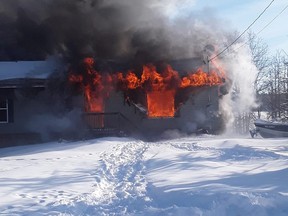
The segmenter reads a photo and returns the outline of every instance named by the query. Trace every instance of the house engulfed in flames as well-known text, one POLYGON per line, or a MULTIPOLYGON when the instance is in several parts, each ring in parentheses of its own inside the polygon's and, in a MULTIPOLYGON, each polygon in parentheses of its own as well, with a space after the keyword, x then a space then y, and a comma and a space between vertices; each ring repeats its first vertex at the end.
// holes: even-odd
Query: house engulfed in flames
POLYGON ((136 67, 132 70, 125 64, 121 64, 110 61, 104 63, 110 67, 99 66, 102 62, 89 57, 70 67, 58 60, 10 62, 0 62, 0 146, 12 144, 38 142, 72 136, 81 131, 79 136, 94 135, 98 136, 107 135, 127 135, 139 134, 149 138, 160 135, 169 130, 177 130, 187 133, 220 133, 224 126, 220 105, 222 96, 229 92, 229 79, 219 63, 215 61, 205 64, 200 58, 171 61, 167 64, 160 62, 153 64, 146 64, 136 67))
POLYGON ((159 135, 168 130, 172 130, 176 129, 186 133, 197 133, 201 132, 216 133, 220 133, 223 129, 223 116, 220 110, 220 101, 223 95, 227 94, 229 89, 228 79, 224 70, 217 61, 212 61, 205 65, 201 59, 190 59, 174 61, 169 64, 160 63, 154 64, 145 64, 136 70, 114 71, 107 72, 97 68, 97 60, 87 56, 81 63, 81 69, 71 69, 68 77, 70 85, 76 86, 78 93, 83 95, 84 119, 89 129, 99 134, 104 133, 139 133, 146 136, 159 135))

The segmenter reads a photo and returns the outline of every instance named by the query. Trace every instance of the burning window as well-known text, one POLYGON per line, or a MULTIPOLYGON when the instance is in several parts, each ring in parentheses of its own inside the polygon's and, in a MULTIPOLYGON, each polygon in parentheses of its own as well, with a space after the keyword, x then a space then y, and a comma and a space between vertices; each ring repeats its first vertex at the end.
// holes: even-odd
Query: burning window
POLYGON ((174 102, 175 92, 174 90, 166 90, 164 91, 159 91, 151 92, 147 93, 148 116, 152 118, 163 118, 174 117, 175 113, 175 106, 174 102))

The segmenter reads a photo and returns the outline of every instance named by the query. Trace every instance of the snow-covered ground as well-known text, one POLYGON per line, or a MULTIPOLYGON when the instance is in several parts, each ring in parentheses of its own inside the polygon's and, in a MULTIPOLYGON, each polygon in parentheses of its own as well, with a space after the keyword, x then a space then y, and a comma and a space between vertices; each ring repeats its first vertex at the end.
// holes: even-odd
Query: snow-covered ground
POLYGON ((228 138, 213 136, 204 137, 188 137, 152 142, 146 142, 129 138, 104 138, 86 141, 53 143, 8 148, 0 149, 0 215, 102 215, 207 215, 211 216, 270 215, 288 215, 288 139, 274 139, 228 138))

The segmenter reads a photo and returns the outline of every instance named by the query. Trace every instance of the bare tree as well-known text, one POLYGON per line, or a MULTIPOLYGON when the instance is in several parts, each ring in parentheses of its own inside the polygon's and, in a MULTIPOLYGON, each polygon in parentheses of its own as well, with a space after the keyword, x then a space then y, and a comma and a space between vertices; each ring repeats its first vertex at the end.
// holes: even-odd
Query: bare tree
POLYGON ((264 42, 262 38, 256 37, 258 36, 254 33, 250 31, 248 34, 248 43, 251 53, 253 61, 258 70, 258 73, 255 80, 254 85, 257 94, 262 93, 267 87, 267 77, 268 69, 270 64, 269 53, 268 45, 264 42))
MULTIPOLYGON (((260 95, 266 91, 268 83, 267 75, 269 71, 269 67, 270 61, 268 53, 268 46, 261 38, 257 37, 257 35, 250 31, 247 37, 247 43, 250 49, 252 59, 258 71, 258 72, 254 81, 254 87, 257 99, 260 101, 260 95)), ((234 126, 239 133, 246 133, 254 127, 254 120, 261 117, 260 105, 257 110, 258 116, 254 110, 247 110, 246 112, 238 113, 235 119, 234 126)))
POLYGON ((266 116, 270 119, 284 120, 287 121, 288 119, 288 57, 287 53, 283 50, 277 51, 275 55, 271 57, 269 55, 268 45, 264 43, 262 39, 255 34, 249 31, 247 38, 248 38, 248 43, 251 53, 252 59, 254 63, 258 70, 258 73, 254 82, 254 86, 257 97, 260 103, 257 110, 258 116, 254 114, 255 110, 253 112, 239 113, 238 117, 235 120, 235 126, 238 130, 243 132, 247 131, 248 126, 248 122, 252 123, 254 118, 260 118, 261 114, 260 110, 261 111, 265 111, 268 115, 266 116))
MULTIPOLYGON (((260 101, 259 95, 263 94, 267 89, 268 81, 267 76, 269 69, 270 61, 268 51, 268 46, 261 38, 257 37, 257 35, 250 31, 247 36, 246 41, 246 45, 247 44, 251 53, 252 60, 258 71, 255 80, 252 81, 253 88, 254 87, 257 98, 260 101)), ((240 133, 247 133, 254 125, 254 121, 256 118, 260 118, 260 105, 257 110, 258 112, 258 116, 254 110, 250 110, 240 111, 235 115, 234 124, 234 130, 240 133)), ((237 97, 241 90, 238 86, 234 85, 233 89, 232 89, 234 97, 237 97)))
POLYGON ((272 119, 284 120, 288 121, 288 92, 287 94, 288 86, 288 78, 287 69, 288 71, 287 62, 287 56, 283 55, 283 52, 279 51, 278 50, 274 57, 273 55, 273 57, 269 69, 269 84, 267 89, 268 91, 269 101, 268 106, 269 104, 269 117, 272 119))

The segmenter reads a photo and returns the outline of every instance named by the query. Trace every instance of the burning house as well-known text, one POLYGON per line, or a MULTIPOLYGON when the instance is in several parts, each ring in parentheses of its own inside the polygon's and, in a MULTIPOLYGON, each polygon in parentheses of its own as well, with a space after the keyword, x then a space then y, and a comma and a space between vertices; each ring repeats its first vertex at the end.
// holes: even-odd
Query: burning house
POLYGON ((220 108, 220 101, 222 96, 228 93, 229 85, 225 72, 216 61, 209 63, 209 65, 204 65, 202 59, 193 59, 179 60, 175 61, 170 64, 163 63, 142 65, 139 70, 115 71, 111 73, 104 73, 98 70, 96 61, 92 58, 87 57, 81 63, 81 71, 71 71, 69 74, 69 81, 71 85, 77 86, 79 93, 83 95, 84 118, 89 128, 98 132, 104 132, 108 130, 127 133, 138 133, 150 136, 153 135, 158 135, 168 130, 179 130, 186 133, 199 133, 203 132, 212 133, 220 133, 224 129, 223 118, 220 108))
MULTIPOLYGON (((41 134, 41 138, 61 137, 67 134, 74 135, 79 132, 83 135, 88 131, 95 135, 124 134, 141 134, 145 136, 159 135, 166 131, 175 129, 188 133, 197 133, 201 132, 220 133, 224 127, 221 106, 221 98, 228 93, 230 86, 230 77, 220 59, 208 60, 217 52, 211 44, 220 47, 231 40, 230 33, 221 25, 215 28, 217 18, 195 13, 173 16, 167 12, 180 3, 176 0, 170 2, 168 11, 166 2, 150 0, 146 1, 130 0, 119 1, 83 0, 76 1, 60 0, 43 1, 35 0, 19 0, 15 3, 8 0, 1 1, 0 24, 0 59, 4 64, 19 65, 17 70, 22 70, 22 77, 10 80, 5 78, 1 83, 1 133, 30 133, 41 134), (46 59, 49 56, 56 56, 64 63, 57 69, 46 66, 46 76, 32 77, 35 71, 41 72, 43 68, 38 70, 36 59, 46 59), (30 61, 30 71, 27 75, 25 66, 20 61, 30 61)), ((7 74, 15 69, 7 70, 0 65, 0 73, 7 74)))
POLYGON ((59 138, 75 132, 76 125, 82 127, 82 135, 88 133, 98 136, 103 135, 140 134, 146 136, 158 136, 168 130, 177 130, 187 133, 196 133, 200 132, 219 133, 223 129, 223 125, 219 102, 222 96, 227 93, 227 79, 224 71, 218 64, 210 62, 209 68, 201 59, 191 59, 174 61, 169 64, 160 63, 143 65, 142 69, 121 71, 117 69, 126 67, 113 62, 109 62, 110 72, 102 72, 94 58, 85 58, 75 67, 65 67, 55 61, 36 61, 4 62, 0 63, 0 73, 2 78, 0 82, 1 108, 1 143, 8 142, 17 143, 17 140, 32 142, 39 142, 44 136, 44 140, 59 138), (66 114, 71 112, 78 107, 79 112, 75 112, 69 116, 66 114), (63 124, 63 118, 69 119, 69 123, 63 124), (58 74, 67 74, 60 78, 58 74), (58 93, 62 97, 55 97, 58 93), (57 103, 61 104, 57 108, 57 103), (62 85, 63 89, 59 89, 62 85))

